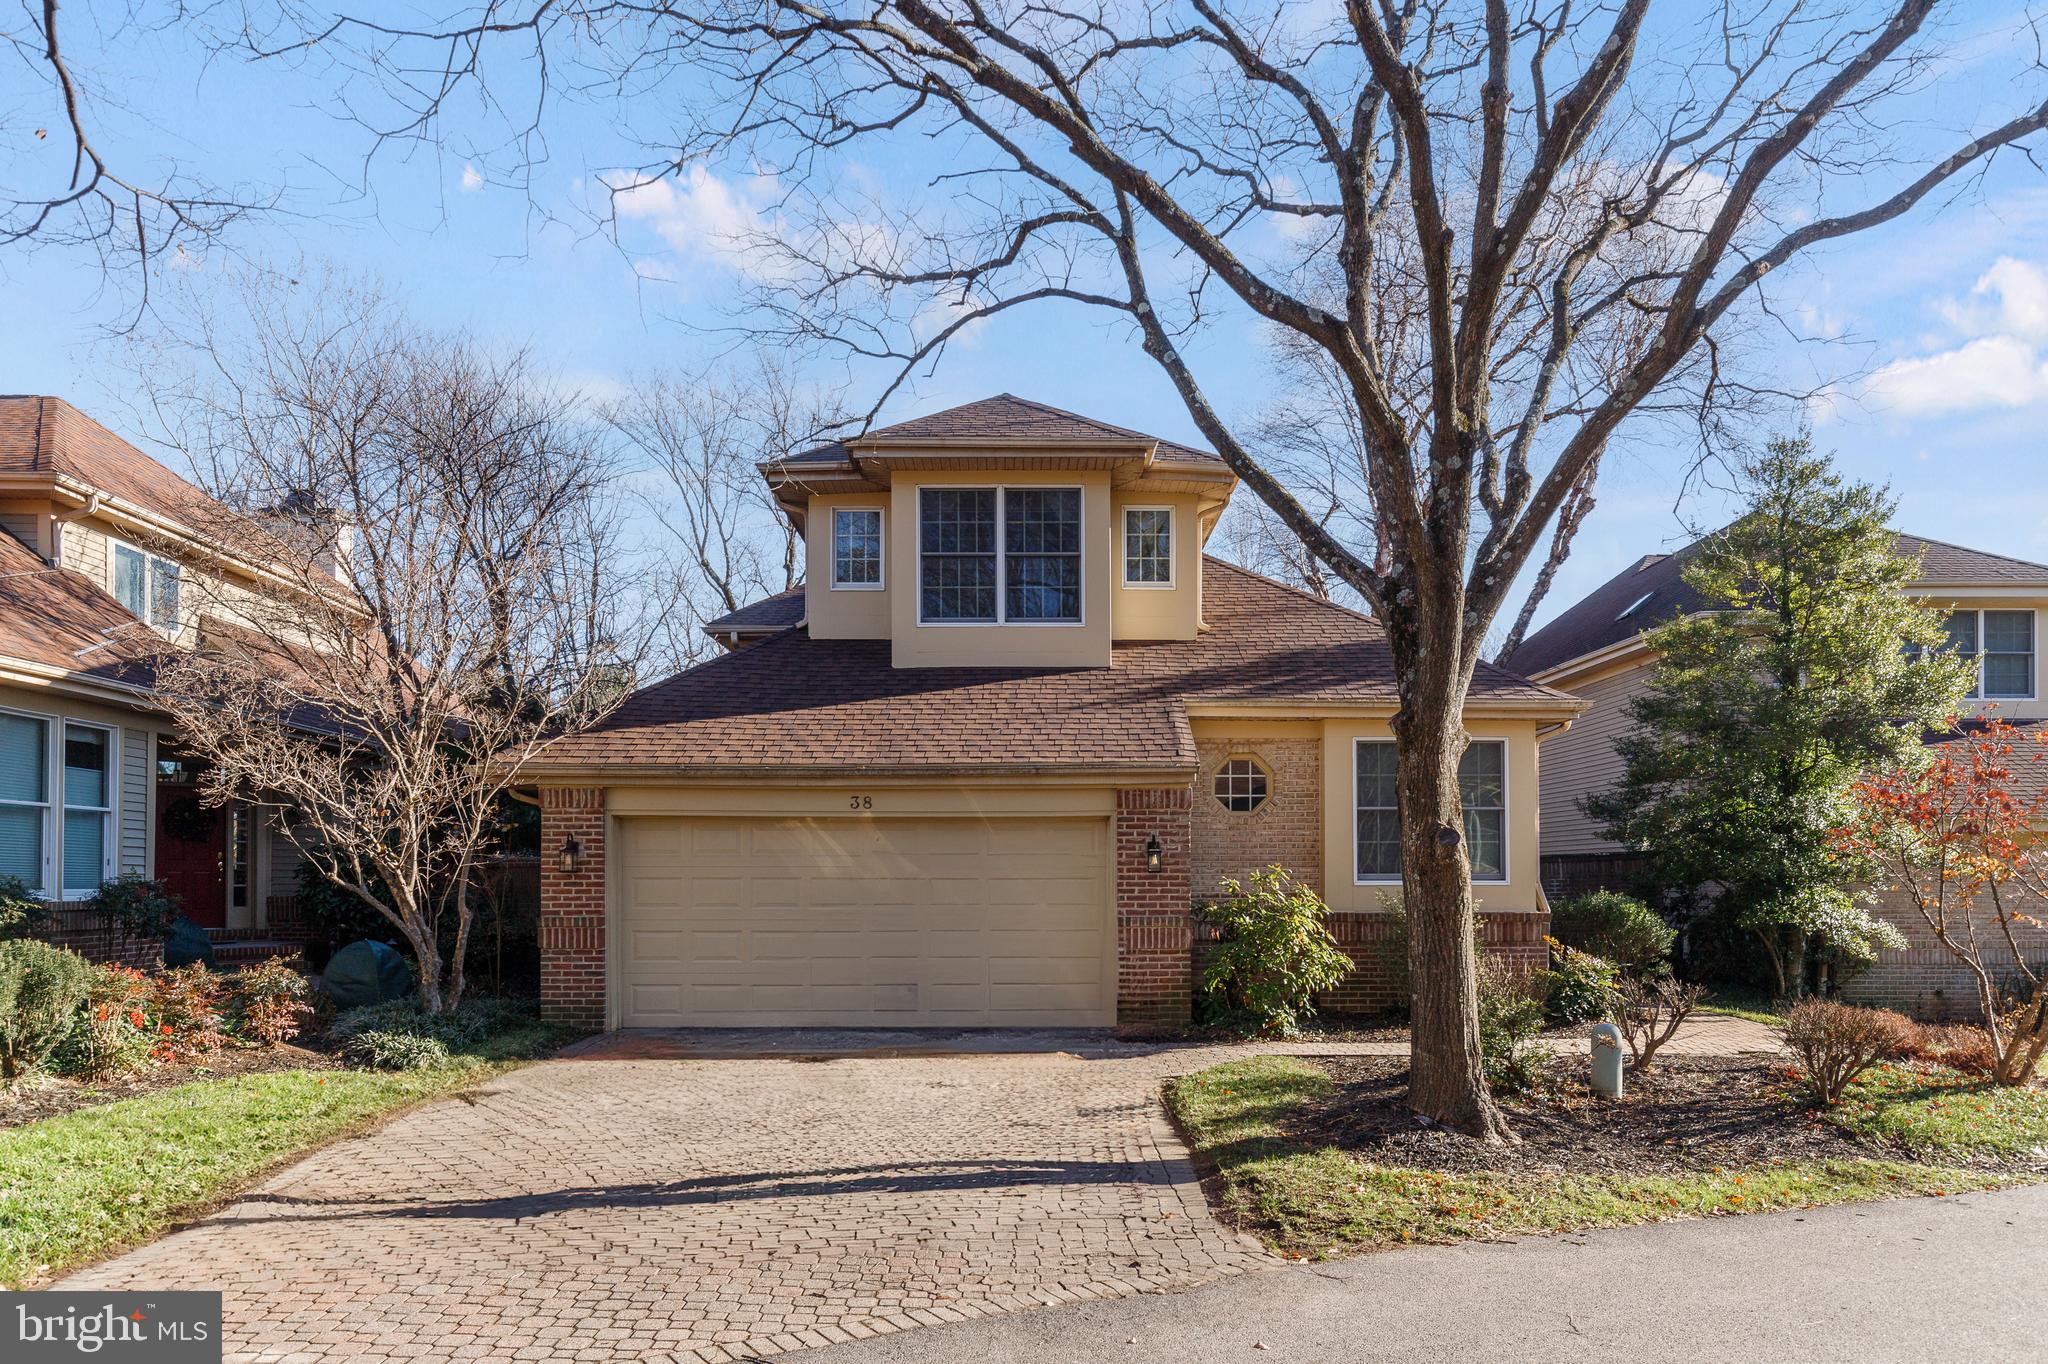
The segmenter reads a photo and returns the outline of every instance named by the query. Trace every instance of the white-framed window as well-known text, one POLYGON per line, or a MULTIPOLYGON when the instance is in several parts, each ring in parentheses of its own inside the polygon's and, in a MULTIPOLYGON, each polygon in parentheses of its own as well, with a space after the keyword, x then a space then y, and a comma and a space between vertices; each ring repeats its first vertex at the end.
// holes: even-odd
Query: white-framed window
POLYGON ((921 624, 1080 624, 1082 620, 1082 490, 1076 487, 927 487, 919 489, 919 620, 921 624))
POLYGON ((10 711, 0 713, 0 877, 16 877, 34 891, 47 893, 50 852, 49 840, 50 718, 10 711))
POLYGON ((176 634, 182 626, 182 567, 176 562, 144 551, 119 541, 113 541, 109 558, 109 591, 132 613, 166 634, 176 634))
MULTIPOLYGON (((1357 883, 1396 882, 1402 877, 1396 771, 1396 749, 1393 740, 1359 739, 1354 745, 1355 852, 1354 877, 1357 883)), ((1507 880, 1506 747, 1505 740, 1472 740, 1461 759, 1458 773, 1465 837, 1474 881, 1499 883, 1507 880)))
POLYGON ((1211 782, 1214 799, 1226 810, 1238 813, 1250 813, 1260 808, 1269 797, 1271 788, 1270 774, 1257 760, 1249 757, 1233 757, 1220 766, 1211 782))
POLYGON ((2032 699, 2035 694, 2035 613, 2032 609, 1988 610, 1952 611, 1945 619, 1948 646, 1958 655, 1978 661, 1978 678, 1969 696, 1986 699, 2032 699))
POLYGON ((835 589, 860 590, 880 590, 883 586, 883 511, 879 508, 838 508, 833 512, 832 567, 831 586, 835 589))
POLYGON ((114 787, 114 731, 104 727, 73 722, 64 723, 63 780, 62 890, 66 897, 89 896, 112 874, 114 787))
POLYGON ((1173 510, 1169 507, 1133 507, 1123 509, 1123 584, 1127 587, 1153 588, 1172 587, 1174 583, 1173 562, 1173 510))

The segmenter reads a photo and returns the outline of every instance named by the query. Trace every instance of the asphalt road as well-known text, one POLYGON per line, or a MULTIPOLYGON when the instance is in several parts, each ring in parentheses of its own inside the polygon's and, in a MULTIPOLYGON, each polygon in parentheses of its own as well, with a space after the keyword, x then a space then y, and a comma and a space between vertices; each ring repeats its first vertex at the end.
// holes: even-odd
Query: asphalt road
POLYGON ((1358 1361, 1570 1361, 1857 1361, 2048 1361, 2048 1186, 2016 1191, 1681 1223, 1510 1243, 1418 1248, 1244 1275, 1184 1293, 1133 1297, 917 1330, 802 1353, 805 1364, 944 1364, 951 1361, 1099 1364, 1211 1361, 1245 1364, 1354 1364, 1358 1361))

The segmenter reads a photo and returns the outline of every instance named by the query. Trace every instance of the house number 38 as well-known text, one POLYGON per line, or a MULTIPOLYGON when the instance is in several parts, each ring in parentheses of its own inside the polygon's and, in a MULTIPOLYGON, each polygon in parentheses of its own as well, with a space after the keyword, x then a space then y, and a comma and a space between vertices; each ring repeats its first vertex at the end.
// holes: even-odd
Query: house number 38
POLYGON ((867 810, 873 808, 873 798, 868 795, 851 795, 849 799, 849 808, 856 810, 867 810))

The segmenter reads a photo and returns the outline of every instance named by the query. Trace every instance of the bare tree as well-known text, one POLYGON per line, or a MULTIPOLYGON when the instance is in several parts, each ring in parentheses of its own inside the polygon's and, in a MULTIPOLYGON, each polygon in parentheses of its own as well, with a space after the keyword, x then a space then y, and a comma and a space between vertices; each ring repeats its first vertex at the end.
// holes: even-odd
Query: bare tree
POLYGON ((654 477, 642 500, 685 565, 675 579, 694 588, 679 599, 673 650, 692 662, 708 648, 701 626, 752 601, 799 586, 803 578, 802 542, 795 527, 779 512, 760 469, 816 445, 845 420, 838 393, 810 388, 774 359, 761 355, 746 366, 707 374, 654 377, 639 382, 626 397, 604 408, 604 418, 622 439, 627 453, 654 477))
POLYGON ((627 569, 616 556, 612 459, 572 398, 549 389, 523 354, 500 356, 410 327, 370 296, 335 289, 308 307, 277 291, 256 291, 241 332, 211 325, 197 333, 185 370, 157 369, 154 399, 168 438, 202 471, 225 510, 202 531, 228 551, 186 578, 185 597, 197 625, 158 659, 156 695, 190 749, 210 763, 210 793, 270 808, 303 857, 397 927, 418 960, 422 1004, 436 1012, 459 1003, 478 872, 502 835, 508 790, 551 740, 598 720, 630 688, 636 654, 616 614, 627 569))
MULTIPOLYGON (((7 189, 0 192, 0 246, 81 246, 96 253, 104 270, 134 267, 138 316, 148 305, 151 269, 178 251, 217 239, 241 217, 276 205, 276 194, 217 188, 180 171, 118 163, 99 139, 93 116, 108 92, 88 90, 71 58, 57 0, 18 0, 19 24, 0 28, 0 48, 12 55, 32 94, 8 112, 18 138, 0 139, 0 151, 11 164, 7 189)), ((142 17, 131 8, 116 23, 136 23, 142 17)))
POLYGON ((1400 806, 1414 1017, 1410 1102, 1424 1114, 1479 1135, 1508 1136, 1480 1068, 1470 885, 1456 783, 1468 683, 1517 579, 1625 420, 1648 413, 1714 414, 1730 396, 1771 390, 1723 368, 1722 340, 1765 317, 1758 286, 1816 246, 1875 227, 1966 181, 2048 124, 2043 77, 2025 35, 2004 49, 2016 68, 1998 83, 1970 78, 2007 111, 1920 160, 1897 134, 1937 75, 1938 35, 1922 35, 1937 0, 1728 0, 1671 14, 1653 51, 1642 50, 1650 1, 1352 0, 1334 17, 1244 0, 865 0, 709 0, 652 6, 612 0, 489 0, 437 31, 324 15, 291 50, 335 52, 395 101, 379 130, 422 136, 492 56, 531 62, 536 123, 552 90, 603 91, 652 129, 643 174, 613 181, 620 204, 704 157, 723 157, 782 187, 759 240, 748 242, 754 325, 793 343, 836 344, 891 369, 876 404, 977 322, 1053 299, 1117 316, 1171 380, 1198 428, 1244 482, 1385 625, 1397 667, 1400 806), (1252 318, 1328 365, 1362 434, 1358 523, 1380 538, 1358 544, 1314 514, 1213 402, 1188 342, 1206 326, 1252 318), (935 167, 930 194, 899 204, 837 168, 897 156, 935 167))

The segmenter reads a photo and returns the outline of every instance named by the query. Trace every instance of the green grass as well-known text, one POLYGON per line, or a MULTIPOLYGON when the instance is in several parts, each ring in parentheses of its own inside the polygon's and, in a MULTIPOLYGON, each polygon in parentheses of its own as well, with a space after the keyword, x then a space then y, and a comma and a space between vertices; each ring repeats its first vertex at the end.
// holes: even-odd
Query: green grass
POLYGON ((1327 1094, 1331 1081, 1315 1064, 1291 1057, 1259 1057, 1231 1062, 1170 1082, 1167 1097, 1198 1155, 1213 1163, 1220 1175, 1224 1210, 1282 1253, 1313 1258, 1384 1246, 1618 1226, 1683 1217, 1745 1213, 1920 1194, 1943 1194, 1999 1186, 1998 1175, 1879 1159, 1815 1161, 1658 1176, 1503 1173, 1457 1174, 1371 1164, 1334 1147, 1311 1147, 1287 1138, 1282 1127, 1286 1114, 1327 1094))
POLYGON ((538 1024, 495 1037, 449 1065, 398 1074, 347 1070, 277 1072, 192 1083, 0 1131, 0 1285, 15 1287, 43 1280, 143 1241, 204 1211, 306 1150, 358 1130, 409 1105, 475 1086, 560 1040, 558 1031, 538 1024))
POLYGON ((1934 1159, 1982 1156, 2009 1160, 2048 1155, 2048 1092, 2032 1087, 2009 1087, 1949 1070, 1887 1063, 1874 1068, 1851 1086, 1838 1105, 1828 1113, 1829 1119, 1862 1139, 1897 1143, 1919 1156, 1934 1159))
POLYGON ((1699 1005, 1700 1012, 1731 1016, 1770 1026, 1780 1025, 1784 1020, 1784 1002, 1763 991, 1740 987, 1716 986, 1699 1005))

